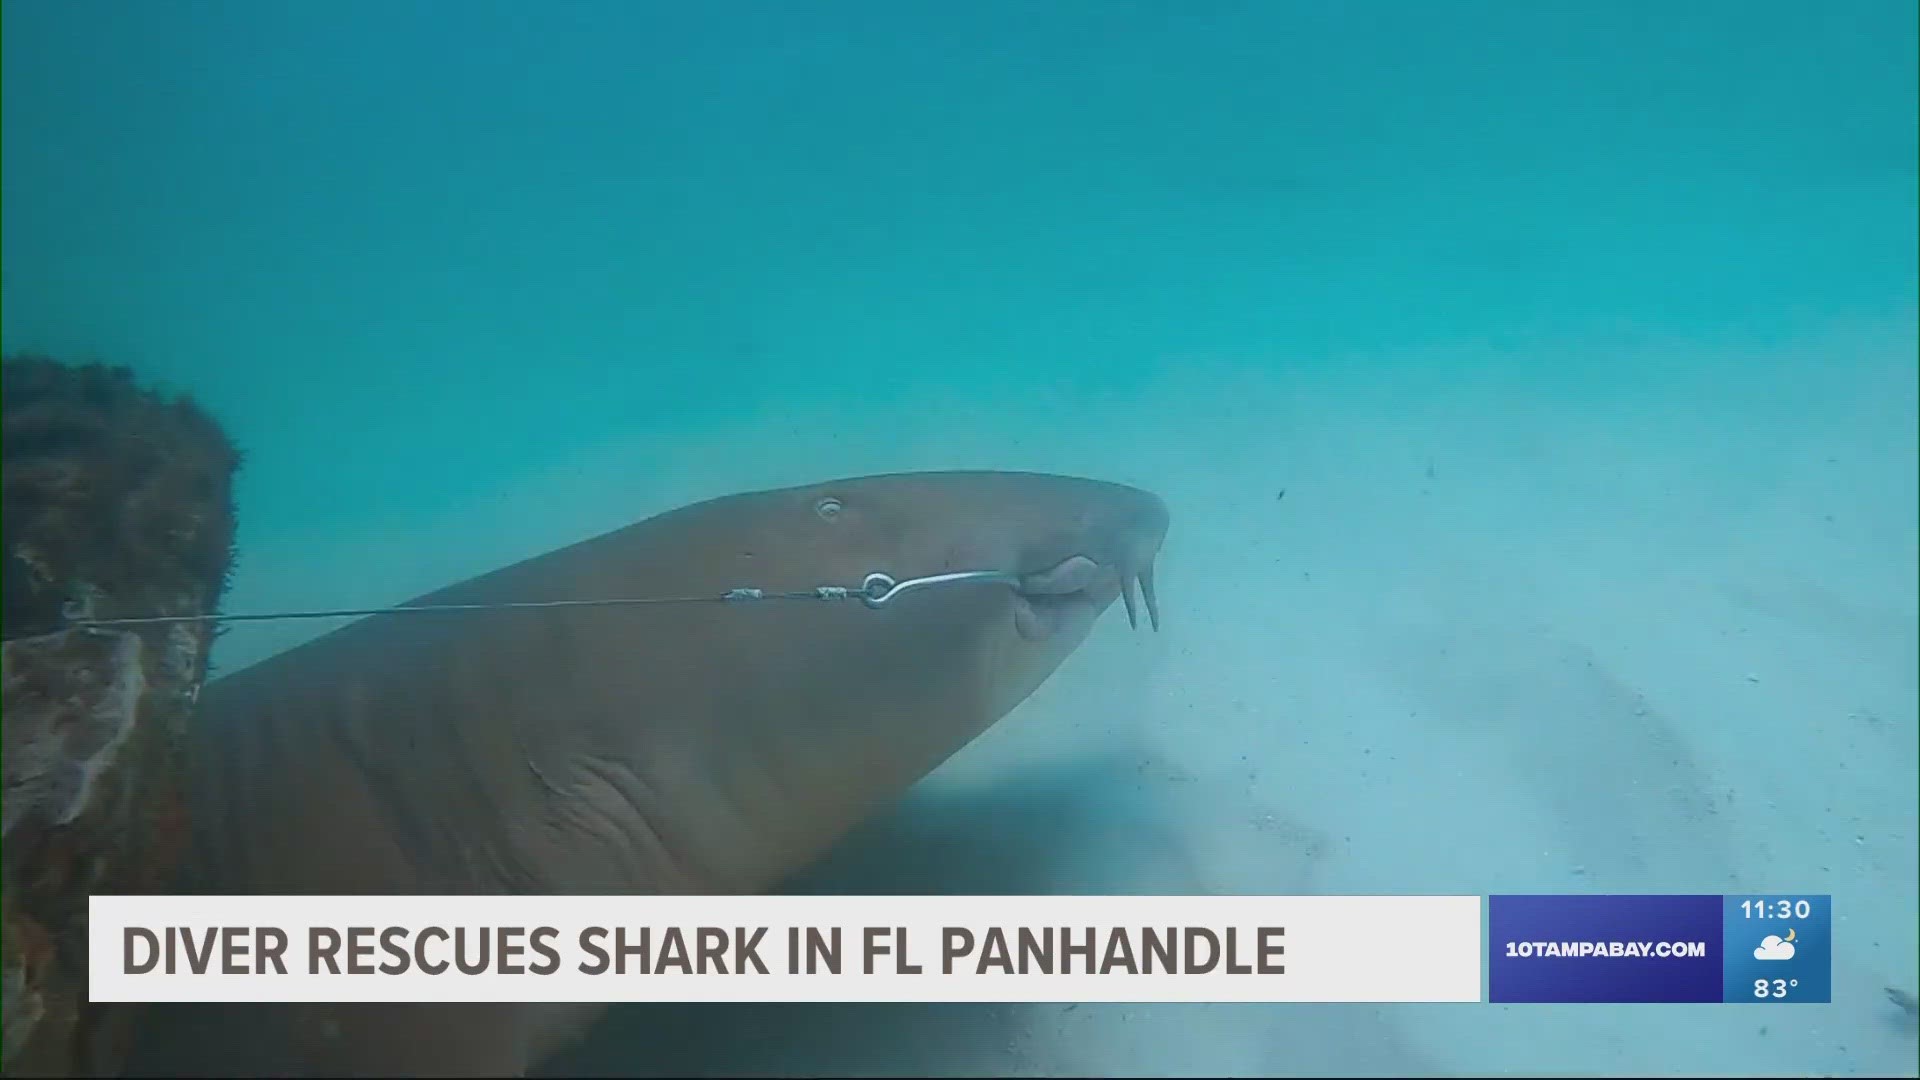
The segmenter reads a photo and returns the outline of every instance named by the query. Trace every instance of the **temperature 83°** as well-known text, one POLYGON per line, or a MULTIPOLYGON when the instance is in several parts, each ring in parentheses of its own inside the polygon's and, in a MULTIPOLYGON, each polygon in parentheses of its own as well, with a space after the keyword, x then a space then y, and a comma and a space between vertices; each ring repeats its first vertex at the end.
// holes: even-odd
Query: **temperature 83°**
POLYGON ((1754 979, 1753 997, 1760 999, 1784 999, 1788 997, 1791 990, 1798 986, 1799 980, 1791 978, 1779 978, 1767 979, 1754 979))

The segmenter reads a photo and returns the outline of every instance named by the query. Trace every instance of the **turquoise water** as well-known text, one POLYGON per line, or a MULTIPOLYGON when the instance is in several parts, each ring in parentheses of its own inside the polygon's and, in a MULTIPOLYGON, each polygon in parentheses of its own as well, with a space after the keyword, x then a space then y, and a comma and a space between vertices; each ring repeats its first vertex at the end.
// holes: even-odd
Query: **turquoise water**
MULTIPOLYGON (((953 783, 1051 769, 1011 805, 959 801, 958 821, 1073 820, 1086 830, 1070 873, 971 880, 1042 888, 1497 892, 1521 888, 1826 890, 1855 921, 1836 927, 1835 1005, 1760 1017, 1736 1010, 1093 1009, 1061 1017, 952 1007, 877 1022, 854 1008, 750 1016, 769 1041, 744 1050, 723 1018, 683 1053, 693 1068, 934 1072, 1786 1074, 1915 1074, 1915 1042, 1883 988, 1916 989, 1915 559, 1916 17, 1913 4, 1134 3, 904 4, 11 3, 3 16, 3 345, 123 362, 210 405, 245 449, 234 609, 380 604, 702 495, 848 473, 965 465, 1081 471, 1150 485, 1173 505, 1167 640, 1097 636, 1002 737, 955 765, 953 783), (1554 780, 1557 737, 1615 779, 1554 780), (1303 821, 1277 855, 1261 818, 1303 821), (1089 748, 1084 759, 1047 732, 1070 726, 1089 748)), ((241 666, 320 627, 234 630, 219 661, 241 666)), ((600 1036, 578 1068, 655 1068, 627 1027, 600 1036)))

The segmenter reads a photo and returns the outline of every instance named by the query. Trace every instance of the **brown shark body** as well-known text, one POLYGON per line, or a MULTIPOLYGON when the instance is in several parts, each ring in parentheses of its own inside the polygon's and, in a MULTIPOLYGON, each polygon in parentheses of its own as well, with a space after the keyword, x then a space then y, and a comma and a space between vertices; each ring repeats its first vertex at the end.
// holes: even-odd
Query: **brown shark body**
MULTIPOLYGON (((205 686, 194 740, 196 852, 188 892, 251 894, 737 894, 774 888, 1021 703, 1065 660, 1117 596, 1136 620, 1136 586, 1157 629, 1153 566, 1169 522, 1162 500, 1138 488, 1072 477, 1008 472, 898 473, 731 495, 691 505, 424 596, 415 605, 475 605, 636 597, 717 597, 743 586, 782 592, 860 585, 874 572, 902 581, 977 570, 1006 576, 907 589, 876 606, 848 597, 389 614, 357 622, 205 686)), ((520 1075, 583 1030, 601 1010, 597 1005, 223 1005, 213 1036, 187 1039, 196 1054, 162 1070, 254 1075, 520 1075)))

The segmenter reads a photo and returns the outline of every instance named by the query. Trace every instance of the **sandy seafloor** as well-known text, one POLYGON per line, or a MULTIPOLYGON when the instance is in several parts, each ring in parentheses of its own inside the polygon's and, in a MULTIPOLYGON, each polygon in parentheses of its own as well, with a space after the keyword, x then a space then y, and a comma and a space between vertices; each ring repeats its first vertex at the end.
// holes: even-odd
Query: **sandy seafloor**
MULTIPOLYGON (((1391 377, 1261 374, 1200 386, 1168 381, 1109 399, 1042 390, 986 408, 964 392, 869 404, 915 412, 917 432, 848 427, 841 402, 804 403, 727 428, 655 433, 501 490, 484 509, 381 523, 329 541, 257 547, 232 606, 261 611, 311 602, 314 574, 339 575, 328 602, 381 603, 474 569, 703 494, 868 470, 973 464, 1082 472, 1144 484, 1169 499, 1174 523, 1161 564, 1162 633, 1131 632, 1116 606, 1075 657, 1029 702, 808 879, 807 888, 847 891, 1387 893, 1821 891, 1836 897, 1832 1007, 1130 1005, 625 1007, 557 1070, 943 1074, 1910 1075, 1915 1043, 1883 991, 1915 980, 1916 707, 1914 325, 1911 321, 1793 339, 1743 355, 1767 380, 1704 397, 1699 375, 1570 390, 1462 375, 1410 389, 1391 377), (476 537, 457 562, 408 563, 421 535, 476 537), (1840 360, 1853 372, 1842 388, 1821 375, 1840 360), (776 441, 777 461, 740 448, 776 441)), ((1656 351, 1717 349, 1712 343, 1663 341, 1624 352, 1656 351)))
MULTIPOLYGON (((1915 1075, 1916 1035, 1884 990, 1920 991, 1920 755, 1913 12, 1894 3, 1833 9, 1704 4, 1662 19, 1518 5, 1215 7, 989 6, 948 13, 737 8, 721 30, 690 14, 635 17, 682 51, 613 32, 618 6, 577 5, 531 33, 509 6, 292 8, 9 4, 5 36, 5 345, 127 362, 209 403, 246 449, 234 612, 385 604, 688 501, 747 488, 914 468, 997 467, 1083 473, 1155 489, 1174 514, 1160 573, 1164 630, 1130 633, 1117 607, 1039 694, 836 855, 805 887, 859 892, 1831 892, 1836 911, 1832 1006, 896 1006, 621 1008, 555 1072, 1052 1075, 1915 1075)), ((215 657, 226 671, 325 629, 323 623, 235 626, 215 657)))

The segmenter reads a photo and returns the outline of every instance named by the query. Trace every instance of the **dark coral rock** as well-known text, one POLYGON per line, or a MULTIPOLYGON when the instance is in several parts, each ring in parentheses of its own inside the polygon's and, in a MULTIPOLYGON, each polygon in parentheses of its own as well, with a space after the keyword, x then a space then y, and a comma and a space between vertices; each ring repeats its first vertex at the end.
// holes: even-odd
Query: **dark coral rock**
POLYGON ((140 386, 126 368, 66 365, 41 356, 6 358, 0 385, 0 574, 3 581, 0 729, 0 836, 0 1008, 4 1009, 4 1070, 10 1075, 109 1075, 119 1071, 133 1017, 127 1008, 90 1004, 86 992, 86 913, 89 894, 167 892, 185 838, 179 738, 205 675, 212 623, 188 622, 116 627, 71 627, 69 612, 98 619, 213 613, 226 589, 235 530, 230 491, 240 456, 215 422, 189 400, 165 400, 140 386))

